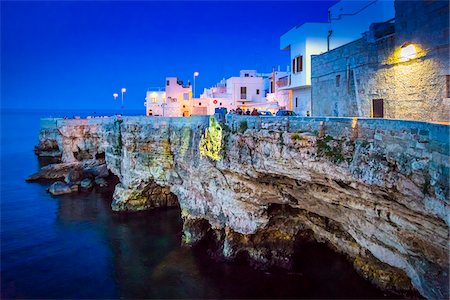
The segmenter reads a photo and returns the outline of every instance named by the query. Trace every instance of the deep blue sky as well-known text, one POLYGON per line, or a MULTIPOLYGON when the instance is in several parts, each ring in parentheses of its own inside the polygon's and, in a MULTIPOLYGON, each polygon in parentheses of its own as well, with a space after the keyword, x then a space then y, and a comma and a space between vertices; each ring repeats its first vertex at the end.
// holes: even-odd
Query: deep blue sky
POLYGON ((261 72, 269 72, 273 66, 281 65, 284 70, 289 63, 289 52, 279 50, 279 37, 291 28, 304 22, 327 21, 327 9, 333 2, 320 1, 314 2, 299 1, 283 2, 229 2, 210 1, 206 2, 142 2, 92 2, 80 1, 64 2, 60 1, 44 2, 1 1, 1 108, 109 109, 116 108, 112 94, 126 86, 125 108, 145 110, 143 104, 147 87, 154 86, 164 86, 165 76, 176 76, 185 81, 192 80, 192 72, 197 71, 201 74, 197 79, 197 93, 225 78, 238 74, 240 69, 256 69, 261 72))

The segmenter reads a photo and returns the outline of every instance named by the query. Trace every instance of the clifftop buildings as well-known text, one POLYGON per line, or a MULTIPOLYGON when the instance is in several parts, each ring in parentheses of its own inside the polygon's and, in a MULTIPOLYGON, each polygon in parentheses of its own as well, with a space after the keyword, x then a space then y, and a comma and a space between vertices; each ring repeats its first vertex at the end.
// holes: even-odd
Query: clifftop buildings
POLYGON ((214 113, 216 107, 225 107, 229 110, 238 108, 276 111, 280 109, 292 110, 301 116, 335 116, 395 118, 445 122, 450 122, 449 5, 446 1, 417 1, 385 0, 361 1, 343 0, 328 8, 328 23, 305 23, 290 30, 280 37, 280 48, 290 51, 290 71, 283 72, 279 70, 261 74, 254 70, 241 70, 239 75, 222 80, 215 86, 204 90, 200 98, 193 98, 190 85, 185 85, 174 78, 167 78, 166 88, 147 92, 147 115, 184 116, 214 113))
POLYGON ((192 87, 189 83, 186 85, 176 77, 166 77, 165 87, 155 88, 149 89, 147 92, 145 106, 146 104, 146 116, 167 116, 171 117, 190 116, 192 112, 191 102, 192 96, 192 87))
POLYGON ((287 86, 282 87, 290 93, 288 108, 293 110, 299 114, 305 116, 311 113, 311 55, 320 54, 357 39, 361 38, 363 32, 365 32, 372 22, 384 22, 390 19, 394 18, 394 0, 359 1, 343 0, 330 7, 328 12, 329 16, 329 23, 305 23, 293 28, 280 37, 280 49, 290 51, 291 71, 287 86))
POLYGON ((449 16, 449 5, 447 1, 395 1, 395 19, 382 23, 373 23, 362 37, 326 53, 312 57, 312 111, 314 116, 345 116, 374 117, 446 122, 450 121, 449 16))

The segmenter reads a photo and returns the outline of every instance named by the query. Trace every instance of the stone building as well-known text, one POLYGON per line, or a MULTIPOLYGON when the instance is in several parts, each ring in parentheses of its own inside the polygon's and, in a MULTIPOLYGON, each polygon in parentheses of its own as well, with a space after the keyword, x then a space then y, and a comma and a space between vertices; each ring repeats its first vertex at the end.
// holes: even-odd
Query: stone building
POLYGON ((394 6, 394 0, 341 0, 328 8, 328 22, 320 23, 304 23, 291 29, 280 37, 280 49, 290 51, 291 73, 288 78, 288 84, 280 89, 286 89, 289 94, 287 109, 292 110, 302 116, 306 116, 310 115, 311 109, 311 56, 323 53, 330 49, 334 49, 357 39, 361 38, 361 34, 374 22, 385 22, 394 18, 395 13, 394 6))
POLYGON ((344 116, 377 117, 445 122, 450 121, 449 52, 449 5, 447 1, 403 1, 395 0, 395 19, 384 23, 373 23, 362 38, 312 58, 312 115, 317 116, 344 116))

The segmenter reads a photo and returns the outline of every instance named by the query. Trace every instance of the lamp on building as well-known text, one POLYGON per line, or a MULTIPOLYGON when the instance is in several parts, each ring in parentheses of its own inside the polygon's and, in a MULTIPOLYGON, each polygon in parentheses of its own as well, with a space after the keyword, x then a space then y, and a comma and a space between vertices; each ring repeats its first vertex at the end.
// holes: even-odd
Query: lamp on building
POLYGON ((195 82, 196 78, 199 74, 199 72, 194 72, 193 75, 193 98, 195 98, 195 82))
POLYGON ((406 43, 401 46, 400 54, 400 58, 402 61, 406 61, 414 58, 417 54, 417 50, 415 46, 413 44, 409 43, 406 43))
POLYGON ((118 96, 118 94, 116 93, 113 94, 114 100, 117 100, 118 96))
POLYGON ((126 92, 126 88, 122 88, 121 91, 121 109, 123 109, 124 94, 126 92))

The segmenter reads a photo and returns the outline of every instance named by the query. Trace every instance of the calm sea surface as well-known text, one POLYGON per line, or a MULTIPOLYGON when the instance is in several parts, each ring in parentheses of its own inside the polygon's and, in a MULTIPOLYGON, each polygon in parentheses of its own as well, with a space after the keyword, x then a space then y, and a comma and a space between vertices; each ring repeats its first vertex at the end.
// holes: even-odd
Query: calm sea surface
POLYGON ((306 247, 298 260, 295 272, 266 272, 254 270, 243 264, 232 264, 213 262, 202 250, 194 251, 180 247, 182 225, 179 209, 156 210, 146 213, 124 215, 113 213, 110 208, 111 191, 83 193, 54 197, 45 191, 49 184, 24 182, 26 177, 38 170, 38 162, 32 150, 37 141, 40 117, 90 114, 67 112, 1 112, 1 295, 3 299, 10 298, 330 298, 381 298, 387 296, 356 275, 350 264, 342 257, 321 246, 306 247))

